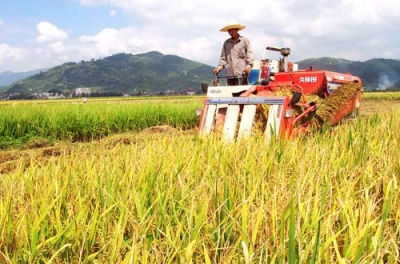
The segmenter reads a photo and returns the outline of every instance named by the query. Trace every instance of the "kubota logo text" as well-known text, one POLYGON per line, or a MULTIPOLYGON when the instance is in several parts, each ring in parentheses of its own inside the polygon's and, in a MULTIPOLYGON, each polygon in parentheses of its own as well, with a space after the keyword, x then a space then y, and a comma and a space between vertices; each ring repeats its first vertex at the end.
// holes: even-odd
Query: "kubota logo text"
POLYGON ((217 93, 221 93, 221 90, 219 89, 212 89, 211 88, 210 93, 215 93, 213 94, 217 93))
POLYGON ((301 77, 299 78, 299 82, 308 83, 313 83, 317 82, 317 76, 311 76, 307 77, 301 77))

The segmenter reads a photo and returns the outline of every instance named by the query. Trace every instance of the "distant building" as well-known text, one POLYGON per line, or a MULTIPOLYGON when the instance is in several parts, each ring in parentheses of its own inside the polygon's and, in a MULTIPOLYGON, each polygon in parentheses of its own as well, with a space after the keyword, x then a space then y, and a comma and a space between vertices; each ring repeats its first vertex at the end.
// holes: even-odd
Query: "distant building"
POLYGON ((48 98, 52 95, 48 92, 42 92, 44 93, 39 93, 38 96, 40 98, 48 98))
POLYGON ((193 88, 189 87, 186 92, 187 95, 194 95, 195 94, 195 90, 193 88))
POLYGON ((73 96, 77 97, 86 96, 90 96, 90 88, 83 87, 81 88, 77 88, 73 89, 72 94, 73 96))

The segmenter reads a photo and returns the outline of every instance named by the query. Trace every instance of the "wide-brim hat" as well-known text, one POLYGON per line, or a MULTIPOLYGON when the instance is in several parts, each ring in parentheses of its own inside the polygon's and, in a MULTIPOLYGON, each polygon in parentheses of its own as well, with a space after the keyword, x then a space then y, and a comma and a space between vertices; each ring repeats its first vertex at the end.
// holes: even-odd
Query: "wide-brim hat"
POLYGON ((222 32, 226 32, 230 29, 236 29, 241 30, 245 28, 245 25, 239 23, 235 20, 230 20, 224 27, 219 30, 222 32))

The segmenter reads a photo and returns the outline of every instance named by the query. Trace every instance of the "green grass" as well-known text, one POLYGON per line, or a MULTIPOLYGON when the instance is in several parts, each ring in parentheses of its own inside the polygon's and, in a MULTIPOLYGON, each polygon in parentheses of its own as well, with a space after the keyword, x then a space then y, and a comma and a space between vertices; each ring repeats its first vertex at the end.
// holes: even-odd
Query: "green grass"
POLYGON ((364 92, 363 95, 363 100, 377 100, 381 101, 384 100, 395 101, 400 100, 400 92, 364 92))
POLYGON ((76 103, 69 101, 59 101, 55 103, 39 103, 8 105, 3 105, 0 120, 0 148, 23 145, 33 139, 38 140, 57 141, 57 140, 74 142, 79 141, 88 141, 119 133, 140 131, 151 126, 166 125, 179 129, 187 129, 198 126, 199 119, 196 115, 196 109, 201 108, 201 100, 197 99, 168 98, 164 100, 160 98, 156 100, 153 98, 146 101, 142 99, 107 101, 102 100, 90 101, 86 104, 76 103))

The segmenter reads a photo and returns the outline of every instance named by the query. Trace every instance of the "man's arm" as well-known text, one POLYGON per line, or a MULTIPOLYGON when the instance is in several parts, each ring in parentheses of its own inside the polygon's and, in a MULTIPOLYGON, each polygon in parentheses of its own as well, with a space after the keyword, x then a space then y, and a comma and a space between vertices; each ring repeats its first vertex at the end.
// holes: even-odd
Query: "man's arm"
POLYGON ((244 72, 247 74, 249 74, 253 66, 254 58, 254 54, 252 46, 249 40, 250 39, 244 38, 245 45, 246 57, 246 65, 244 69, 244 72))
POLYGON ((247 38, 246 47, 246 64, 249 65, 251 66, 249 67, 253 67, 254 58, 254 54, 252 46, 250 41, 247 38))
POLYGON ((222 48, 220 57, 218 66, 213 70, 214 74, 218 74, 224 67, 225 69, 226 63, 227 65, 226 55, 225 42, 222 48))

